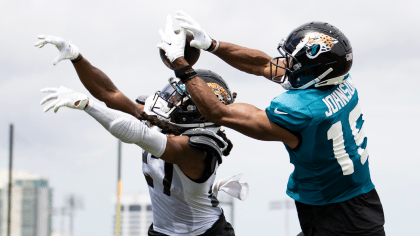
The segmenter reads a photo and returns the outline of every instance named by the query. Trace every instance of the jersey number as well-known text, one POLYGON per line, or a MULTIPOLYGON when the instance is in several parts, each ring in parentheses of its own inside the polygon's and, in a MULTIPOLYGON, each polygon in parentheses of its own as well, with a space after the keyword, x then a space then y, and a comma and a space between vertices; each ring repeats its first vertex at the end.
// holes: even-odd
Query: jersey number
MULTIPOLYGON (((328 139, 333 141, 333 147, 334 155, 342 169, 344 175, 351 175, 354 171, 354 165, 348 154, 345 149, 343 132, 341 120, 331 126, 327 133, 328 139)), ((356 122, 362 114, 361 108, 358 103, 355 108, 350 112, 349 117, 349 122, 353 137, 355 142, 358 147, 364 142, 365 136, 363 129, 363 125, 360 130, 356 126, 356 122)), ((364 149, 359 147, 358 152, 361 157, 360 158, 362 165, 366 162, 368 156, 368 152, 367 147, 364 149)))
MULTIPOLYGON (((173 164, 165 162, 164 167, 164 171, 165 175, 163 179, 163 183, 164 191, 163 191, 165 195, 170 196, 171 194, 170 190, 172 182, 173 170, 173 164)), ((153 179, 152 177, 147 174, 145 174, 145 176, 147 183, 150 187, 154 188, 153 179)), ((143 152, 143 162, 147 164, 147 157, 148 153, 147 152, 143 152)), ((150 156, 153 158, 157 158, 152 155, 150 156)))
POLYGON ((171 194, 170 190, 172 182, 173 170, 173 164, 165 162, 164 166, 164 170, 165 174, 163 181, 164 190, 164 194, 165 194, 168 196, 172 195, 171 194))

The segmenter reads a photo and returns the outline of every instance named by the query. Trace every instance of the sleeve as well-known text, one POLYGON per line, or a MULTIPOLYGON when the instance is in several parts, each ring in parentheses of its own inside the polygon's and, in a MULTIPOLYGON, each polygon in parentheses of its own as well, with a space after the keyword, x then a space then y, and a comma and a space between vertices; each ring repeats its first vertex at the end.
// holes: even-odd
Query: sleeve
POLYGON ((295 96, 284 93, 272 100, 270 106, 266 108, 267 117, 271 121, 279 125, 280 126, 292 131, 300 132, 309 126, 312 120, 312 116, 311 112, 304 103, 299 100, 299 96, 295 96))
POLYGON ((160 157, 166 149, 167 137, 163 134, 155 130, 148 127, 142 122, 129 114, 106 107, 100 105, 90 100, 88 105, 84 110, 95 119, 115 137, 126 143, 135 143, 146 151, 157 157, 160 157))

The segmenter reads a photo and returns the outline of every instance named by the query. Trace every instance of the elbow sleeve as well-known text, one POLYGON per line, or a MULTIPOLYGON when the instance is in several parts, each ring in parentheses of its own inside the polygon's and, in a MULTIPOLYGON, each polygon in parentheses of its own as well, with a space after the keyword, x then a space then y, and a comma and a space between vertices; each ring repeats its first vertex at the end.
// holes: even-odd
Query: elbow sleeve
POLYGON ((146 151, 152 154, 157 157, 160 157, 166 149, 166 144, 167 140, 166 135, 161 133, 156 130, 151 129, 142 122, 134 118, 120 117, 111 122, 109 132, 119 139, 123 142, 128 143, 135 143, 146 151))
POLYGON ((126 143, 135 143, 141 139, 141 134, 140 136, 139 130, 141 129, 140 125, 140 121, 134 122, 136 121, 125 117, 119 117, 111 122, 109 128, 109 132, 117 138, 126 143))
POLYGON ((159 158, 164 152, 166 148, 167 139, 165 135, 156 130, 151 129, 139 120, 128 114, 92 103, 92 100, 85 111, 93 117, 100 123, 115 137, 126 143, 135 143, 146 151, 159 158))

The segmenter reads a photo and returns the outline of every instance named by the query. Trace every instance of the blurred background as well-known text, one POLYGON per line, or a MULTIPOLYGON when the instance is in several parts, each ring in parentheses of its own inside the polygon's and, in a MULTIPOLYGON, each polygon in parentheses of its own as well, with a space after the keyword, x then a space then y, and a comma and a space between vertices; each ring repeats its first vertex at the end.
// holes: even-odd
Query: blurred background
MULTIPOLYGON (((85 94, 89 94, 80 82, 70 61, 63 61, 53 67, 53 60, 59 53, 52 44, 40 49, 33 46, 39 34, 59 36, 77 45, 84 57, 107 74, 121 91, 134 100, 138 95, 152 95, 164 86, 173 74, 161 61, 156 45, 160 40, 158 30, 165 27, 166 15, 182 10, 193 17, 212 38, 260 50, 271 56, 278 56, 276 48, 281 39, 297 26, 313 20, 329 22, 345 33, 353 47, 354 61, 351 74, 358 90, 365 120, 365 129, 369 142, 371 176, 383 204, 385 215, 385 228, 388 235, 406 235, 415 232, 420 207, 418 182, 420 177, 418 152, 420 104, 418 90, 420 84, 417 69, 420 62, 418 1, 323 1, 191 1, 133 1, 29 0, 0 0, 0 100, 1 104, 0 127, 0 198, 0 235, 6 235, 7 189, 9 158, 9 124, 14 124, 14 161, 16 196, 21 196, 12 207, 21 218, 11 221, 20 232, 13 235, 69 235, 73 227, 73 235, 114 235, 114 223, 117 186, 117 140, 85 112, 62 107, 56 115, 51 111, 45 114, 39 102, 46 95, 39 92, 40 88, 64 86, 85 94), (36 232, 28 229, 38 223, 36 232), (26 214, 37 214, 32 219, 26 214)), ((233 141, 234 148, 218 171, 218 178, 244 172, 243 180, 250 184, 250 194, 247 200, 230 203, 236 235, 298 235, 300 228, 294 204, 285 194, 288 177, 293 169, 283 144, 276 142, 261 142, 244 136, 233 130, 226 129, 227 137, 233 141)), ((284 91, 281 86, 264 79, 238 71, 210 53, 203 52, 194 68, 210 69, 221 75, 229 84, 231 90, 238 93, 236 102, 252 104, 262 109, 268 106, 271 100, 284 91)), ((131 205, 139 206, 147 220, 147 186, 141 170, 141 151, 138 146, 123 144, 121 174, 123 182, 123 197, 121 201, 128 213, 131 205)), ((174 29, 180 25, 174 20, 174 29)))

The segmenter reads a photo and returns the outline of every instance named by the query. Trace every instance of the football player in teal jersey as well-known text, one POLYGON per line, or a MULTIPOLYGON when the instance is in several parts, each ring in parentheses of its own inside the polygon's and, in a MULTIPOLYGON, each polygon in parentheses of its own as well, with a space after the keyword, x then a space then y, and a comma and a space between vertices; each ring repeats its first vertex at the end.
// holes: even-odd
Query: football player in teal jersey
POLYGON ((349 73, 353 60, 352 48, 349 39, 337 28, 325 22, 311 22, 300 26, 293 30, 286 39, 281 41, 277 48, 281 56, 273 58, 260 51, 212 39, 206 33, 191 17, 182 12, 177 12, 176 19, 181 22, 182 32, 177 35, 173 33, 171 17, 168 17, 165 32, 160 31, 162 42, 157 46, 166 51, 166 55, 176 67, 175 74, 187 88, 186 93, 191 96, 203 116, 210 121, 236 130, 250 137, 261 140, 283 142, 290 156, 290 161, 295 167, 287 185, 287 194, 295 200, 302 231, 301 235, 309 236, 350 235, 385 235, 384 226, 384 215, 382 205, 370 177, 367 138, 363 129, 364 119, 358 97, 358 93, 349 73), (287 91, 274 98, 265 110, 261 110, 249 104, 236 103, 224 106, 182 57, 186 31, 190 31, 194 36, 191 46, 211 52, 232 66, 242 71, 264 77, 282 85, 287 91))

